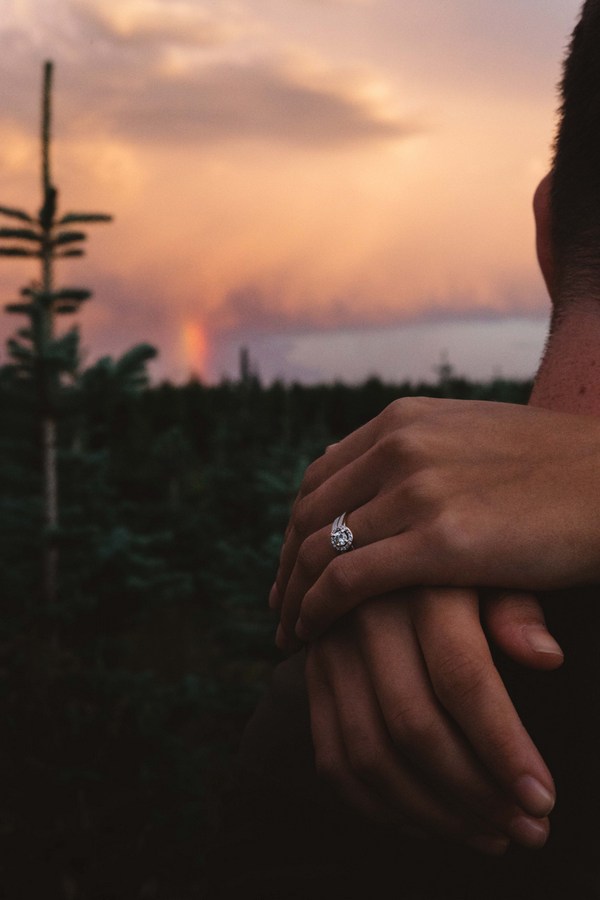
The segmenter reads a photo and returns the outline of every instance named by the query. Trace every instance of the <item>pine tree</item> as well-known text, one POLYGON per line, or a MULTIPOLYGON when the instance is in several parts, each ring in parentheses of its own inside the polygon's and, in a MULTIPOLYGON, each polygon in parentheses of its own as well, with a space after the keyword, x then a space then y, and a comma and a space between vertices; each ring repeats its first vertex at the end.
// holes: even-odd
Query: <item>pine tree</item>
POLYGON ((92 297, 89 290, 77 287, 56 287, 55 268, 60 259, 84 256, 82 246, 87 234, 75 226, 111 221, 111 216, 97 213, 69 213, 60 215, 58 211, 58 191, 52 181, 50 156, 52 117, 52 88, 53 64, 49 61, 44 64, 41 128, 41 182, 42 204, 37 216, 20 209, 0 205, 0 214, 21 224, 0 228, 0 256, 35 259, 39 265, 39 279, 21 291, 21 300, 6 306, 7 312, 25 315, 28 320, 27 326, 19 330, 17 337, 9 340, 8 349, 17 377, 30 383, 34 393, 39 423, 43 493, 44 537, 42 555, 42 590, 44 603, 51 607, 56 602, 58 555, 56 539, 59 522, 59 494, 57 460, 57 423, 60 416, 65 384, 76 377, 79 345, 77 328, 73 328, 61 337, 56 336, 56 317, 77 312, 83 302, 92 297))

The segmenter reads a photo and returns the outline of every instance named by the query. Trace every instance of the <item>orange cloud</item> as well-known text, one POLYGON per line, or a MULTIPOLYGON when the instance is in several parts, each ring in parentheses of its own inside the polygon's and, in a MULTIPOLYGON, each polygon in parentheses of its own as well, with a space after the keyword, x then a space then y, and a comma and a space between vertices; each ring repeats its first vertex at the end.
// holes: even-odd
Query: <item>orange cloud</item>
POLYGON ((98 286, 97 301, 81 316, 87 341, 126 342, 125 330, 158 342, 167 358, 183 359, 189 370, 206 367, 210 345, 222 336, 377 326, 429 316, 542 309, 542 294, 534 262, 530 196, 548 157, 561 46, 568 27, 566 7, 580 0, 549 4, 530 54, 521 51, 522 42, 531 40, 527 4, 481 2, 477 8, 463 0, 443 7, 431 0, 301 0, 280 4, 207 0, 20 0, 9 4, 0 38, 0 77, 6 89, 0 104, 0 201, 35 209, 39 201, 37 158, 39 63, 50 50, 57 61, 54 160, 62 207, 113 212, 115 224, 91 233, 87 259, 65 267, 64 279, 98 286), (538 79, 537 65, 542 57, 547 67, 538 79), (15 19, 16 6, 30 12, 15 19))
POLYGON ((171 42, 198 47, 218 46, 235 38, 239 32, 231 17, 220 16, 209 13, 206 8, 191 0, 170 0, 167 4, 159 0, 101 0, 72 0, 72 9, 85 20, 87 24, 108 38, 133 43, 155 43, 166 44, 171 42))

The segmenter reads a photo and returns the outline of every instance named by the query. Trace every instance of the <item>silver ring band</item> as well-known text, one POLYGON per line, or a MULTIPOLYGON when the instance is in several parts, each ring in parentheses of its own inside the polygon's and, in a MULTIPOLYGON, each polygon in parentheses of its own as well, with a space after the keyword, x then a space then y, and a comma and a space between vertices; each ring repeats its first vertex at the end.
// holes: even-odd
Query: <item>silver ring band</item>
POLYGON ((339 553, 347 552, 353 548, 353 543, 354 537, 352 531, 345 523, 347 513, 343 513, 334 520, 331 530, 331 544, 334 550, 339 553))

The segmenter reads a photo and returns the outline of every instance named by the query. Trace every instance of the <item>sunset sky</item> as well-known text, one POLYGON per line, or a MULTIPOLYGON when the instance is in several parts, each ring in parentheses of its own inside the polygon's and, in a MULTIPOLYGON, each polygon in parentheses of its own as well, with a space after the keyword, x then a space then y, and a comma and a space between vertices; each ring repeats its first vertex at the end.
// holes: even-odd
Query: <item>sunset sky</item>
MULTIPOLYGON (((238 346, 245 344, 263 378, 358 380, 372 373, 391 379, 427 377, 445 353, 458 371, 476 377, 533 374, 543 343, 548 305, 534 259, 530 196, 549 163, 561 59, 581 0, 242 0, 3 0, 0 30, 0 204, 39 208, 38 111, 42 64, 47 57, 56 61, 54 171, 63 210, 113 212, 115 223, 91 228, 88 256, 63 265, 61 281, 92 287, 96 295, 78 317, 89 360, 148 339, 161 349, 153 375, 180 380, 194 373, 212 381, 237 371, 238 346)), ((7 302, 35 272, 32 267, 0 259, 0 298, 7 302)), ((2 339, 18 325, 14 315, 0 318, 2 339)))

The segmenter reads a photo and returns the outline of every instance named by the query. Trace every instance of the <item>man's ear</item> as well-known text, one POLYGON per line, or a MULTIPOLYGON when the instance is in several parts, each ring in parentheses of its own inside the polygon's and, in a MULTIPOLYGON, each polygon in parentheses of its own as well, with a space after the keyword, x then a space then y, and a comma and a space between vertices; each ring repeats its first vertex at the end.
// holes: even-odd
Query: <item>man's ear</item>
POLYGON ((542 180, 535 191, 533 205, 536 229, 536 244, 538 261, 551 299, 555 302, 556 292, 556 270, 551 235, 551 205, 550 198, 552 174, 550 171, 542 180))

